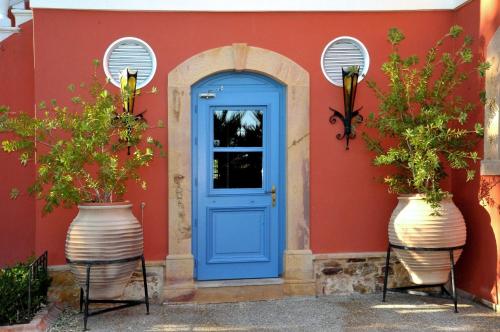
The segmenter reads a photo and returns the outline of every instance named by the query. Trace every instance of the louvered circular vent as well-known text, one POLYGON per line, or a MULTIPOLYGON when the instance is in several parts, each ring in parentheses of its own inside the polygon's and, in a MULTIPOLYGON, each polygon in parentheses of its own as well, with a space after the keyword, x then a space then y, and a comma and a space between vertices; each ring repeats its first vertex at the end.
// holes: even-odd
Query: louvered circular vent
POLYGON ((335 39, 328 43, 323 52, 321 58, 321 66, 324 74, 328 81, 338 86, 342 86, 342 74, 341 67, 346 69, 351 66, 360 66, 359 75, 359 82, 363 79, 367 72, 369 67, 369 55, 367 50, 363 44, 358 40, 351 37, 343 36, 335 39))
POLYGON ((104 69, 107 76, 114 85, 119 87, 119 76, 121 71, 126 67, 133 69, 138 71, 137 88, 141 88, 148 84, 154 76, 156 69, 156 57, 151 47, 146 43, 138 38, 130 37, 126 37, 117 40, 110 45, 106 51, 104 57, 104 69))

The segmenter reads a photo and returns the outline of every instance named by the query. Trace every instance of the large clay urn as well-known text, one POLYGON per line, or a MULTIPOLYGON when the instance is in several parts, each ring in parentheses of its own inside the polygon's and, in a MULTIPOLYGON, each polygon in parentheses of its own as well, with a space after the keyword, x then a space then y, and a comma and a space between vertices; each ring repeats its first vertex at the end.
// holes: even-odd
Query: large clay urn
MULTIPOLYGON (((141 255, 143 251, 143 232, 140 224, 131 212, 132 204, 127 202, 99 204, 85 204, 79 205, 79 213, 70 225, 67 235, 65 248, 66 258, 72 261, 77 260, 106 260, 123 259, 141 255)), ((122 296, 125 287, 137 266, 138 261, 103 265, 94 265, 91 269, 90 288, 89 297, 96 299, 112 299, 122 296)), ((78 264, 70 264, 70 268, 80 286, 85 290, 86 274, 86 266, 78 264)))
MULTIPOLYGON (((413 247, 435 248, 444 247, 454 247, 464 245, 466 240, 466 228, 463 216, 452 200, 451 195, 443 200, 439 209, 439 215, 432 215, 433 211, 429 204, 425 202, 421 195, 409 195, 398 197, 399 202, 392 214, 389 226, 389 240, 392 244, 413 247)), ((408 271, 414 284, 439 284, 447 282, 450 270, 450 258, 449 251, 433 252, 419 252, 394 249, 397 256, 408 271)), ((459 258, 462 250, 454 250, 454 259, 455 263, 459 258)))

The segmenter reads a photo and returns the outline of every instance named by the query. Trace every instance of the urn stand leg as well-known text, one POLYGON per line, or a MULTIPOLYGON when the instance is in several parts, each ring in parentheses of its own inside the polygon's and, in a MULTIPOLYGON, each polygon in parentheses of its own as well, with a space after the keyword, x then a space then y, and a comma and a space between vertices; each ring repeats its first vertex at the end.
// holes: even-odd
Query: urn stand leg
POLYGON ((417 295, 434 296, 442 297, 444 294, 448 295, 448 298, 452 298, 454 306, 454 312, 458 314, 458 308, 455 275, 454 254, 454 250, 464 249, 464 245, 453 247, 430 248, 420 247, 405 247, 407 246, 389 244, 386 259, 386 263, 384 279, 383 302, 385 302, 387 290, 392 291, 410 293, 417 295), (392 248, 417 252, 449 252, 451 281, 451 293, 444 287, 445 283, 433 284, 419 284, 411 286, 391 288, 387 289, 388 276, 388 272, 390 261, 390 252, 392 248), (414 292, 415 289, 434 287, 440 286, 440 294, 435 294, 427 292, 414 292))
POLYGON ((79 304, 80 308, 79 313, 82 313, 83 308, 83 304, 84 298, 83 299, 84 293, 83 287, 82 289, 80 286, 80 300, 79 304))
POLYGON ((82 307, 84 306, 83 310, 84 318, 84 331, 87 331, 87 325, 88 317, 133 306, 142 304, 146 304, 147 314, 149 314, 149 298, 147 285, 146 270, 144 255, 143 255, 126 258, 111 260, 88 260, 72 261, 67 258, 67 262, 71 264, 79 264, 86 267, 86 282, 84 288, 80 288, 80 312, 82 311, 82 307), (90 289, 90 278, 91 268, 94 264, 100 266, 102 265, 124 263, 140 260, 141 258, 142 271, 144 287, 145 300, 103 299, 89 299, 90 289), (112 304, 117 305, 89 312, 89 307, 90 303, 112 304))
POLYGON ((91 264, 89 264, 87 265, 86 274, 86 282, 85 301, 84 321, 84 331, 88 330, 87 329, 87 323, 89 312, 89 296, 90 280, 90 276, 91 264))
POLYGON ((146 271, 144 255, 141 256, 142 270, 144 286, 145 298, 145 302, 148 316, 149 314, 149 304, 148 289, 146 275, 146 271))
POLYGON ((452 296, 453 297, 454 305, 454 312, 457 313, 458 313, 457 306, 457 298, 455 280, 454 261, 454 259, 453 250, 450 250, 449 253, 450 257, 451 275, 452 296))
POLYGON ((385 302, 386 298, 387 289, 389 268, 390 260, 391 245, 389 244, 387 251, 385 269, 384 279, 383 294, 383 300, 381 301, 385 302))

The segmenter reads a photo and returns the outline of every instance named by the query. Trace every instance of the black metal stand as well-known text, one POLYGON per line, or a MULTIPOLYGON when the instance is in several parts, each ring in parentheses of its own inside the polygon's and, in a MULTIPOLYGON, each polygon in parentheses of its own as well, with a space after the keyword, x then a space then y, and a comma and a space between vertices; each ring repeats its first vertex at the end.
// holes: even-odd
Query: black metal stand
POLYGON ((458 314, 457 303, 457 298, 455 282, 455 274, 454 257, 453 252, 456 250, 463 249, 465 245, 454 247, 431 248, 415 247, 410 247, 395 245, 390 243, 387 250, 385 270, 383 293, 383 302, 385 302, 387 291, 403 292, 407 293, 415 289, 434 287, 440 287, 440 294, 424 292, 411 292, 414 294, 419 295, 450 298, 453 300, 454 306, 454 312, 458 314), (393 248, 411 251, 449 251, 451 274, 451 282, 452 294, 449 293, 444 286, 446 284, 439 284, 417 285, 404 287, 392 288, 388 289, 387 287, 389 270, 391 249, 393 248))
POLYGON ((87 323, 88 317, 100 314, 107 312, 121 309, 137 305, 144 304, 146 305, 147 314, 149 315, 149 302, 144 255, 142 255, 124 259, 112 260, 67 260, 67 263, 85 265, 86 267, 86 283, 85 290, 80 287, 80 314, 84 306, 84 331, 87 331, 87 323), (141 259, 144 286, 145 300, 111 300, 89 299, 90 279, 91 267, 95 265, 104 265, 109 264, 124 263, 141 259), (89 312, 89 303, 112 304, 121 304, 116 306, 89 312))

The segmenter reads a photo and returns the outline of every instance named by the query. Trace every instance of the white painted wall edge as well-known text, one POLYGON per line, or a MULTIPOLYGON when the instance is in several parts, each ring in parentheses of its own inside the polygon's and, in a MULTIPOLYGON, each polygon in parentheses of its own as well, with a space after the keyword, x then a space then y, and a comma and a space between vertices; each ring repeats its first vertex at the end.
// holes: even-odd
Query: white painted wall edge
POLYGON ((459 288, 457 288, 457 294, 461 297, 465 298, 474 302, 479 303, 496 312, 500 312, 500 307, 499 305, 484 299, 482 299, 466 291, 459 288))
POLYGON ((471 0, 348 0, 279 0, 217 0, 213 1, 199 0, 92 0, 30 0, 31 8, 61 9, 76 10, 98 10, 121 11, 169 11, 202 12, 302 12, 369 11, 404 11, 427 10, 454 10, 471 0))

